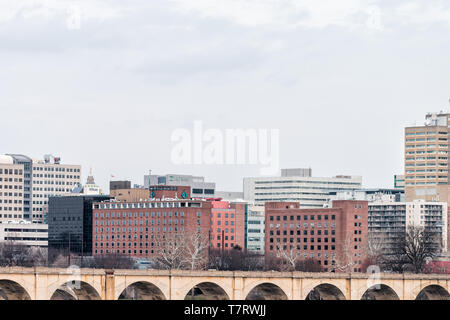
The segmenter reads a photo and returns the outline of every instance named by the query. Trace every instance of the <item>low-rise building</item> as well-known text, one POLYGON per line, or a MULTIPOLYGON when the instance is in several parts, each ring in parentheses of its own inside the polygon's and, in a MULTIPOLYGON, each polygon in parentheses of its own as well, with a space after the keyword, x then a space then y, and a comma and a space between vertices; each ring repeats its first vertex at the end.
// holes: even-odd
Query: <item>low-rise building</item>
POLYGON ((298 260, 312 259, 318 261, 322 266, 324 271, 339 272, 361 272, 362 265, 366 255, 366 242, 368 231, 368 201, 343 200, 335 200, 332 208, 312 209, 301 209, 299 202, 270 202, 265 204, 265 252, 266 264, 275 258, 287 257, 298 260))
POLYGON ((44 224, 34 224, 29 221, 21 220, 11 220, 0 223, 0 242, 10 242, 24 245, 28 247, 34 247, 47 248, 48 244, 48 225, 44 224))
POLYGON ((408 226, 414 226, 423 227, 441 241, 442 252, 447 251, 448 215, 447 202, 427 202, 423 200, 416 200, 411 202, 373 202, 368 204, 369 216, 368 220, 369 228, 369 235, 372 241, 377 241, 379 247, 384 249, 389 254, 393 245, 400 238, 405 237, 408 226))
POLYGON ((162 250, 170 250, 170 243, 187 236, 198 233, 203 241, 209 241, 211 221, 211 202, 200 200, 173 200, 151 200, 135 202, 122 202, 114 201, 94 202, 93 207, 93 222, 91 232, 93 237, 92 246, 92 255, 100 255, 114 253, 129 255, 138 258, 146 258, 150 259, 158 257, 162 250))

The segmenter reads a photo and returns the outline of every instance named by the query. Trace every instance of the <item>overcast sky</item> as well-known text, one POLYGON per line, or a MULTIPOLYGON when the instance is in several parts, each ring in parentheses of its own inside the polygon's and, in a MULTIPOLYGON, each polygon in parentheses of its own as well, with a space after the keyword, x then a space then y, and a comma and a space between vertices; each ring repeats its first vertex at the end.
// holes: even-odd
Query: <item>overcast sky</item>
POLYGON ((314 176, 330 176, 339 174, 362 175, 364 187, 393 187, 393 174, 403 172, 403 128, 414 123, 423 124, 425 112, 447 110, 450 93, 450 0, 441 0, 116 0, 0 0, 0 153, 22 153, 39 159, 48 152, 61 156, 63 163, 83 165, 83 181, 92 166, 97 183, 107 190, 110 174, 142 184, 144 173, 182 173, 206 176, 207 180, 216 182, 218 190, 242 190, 242 177, 259 175, 260 166, 237 166, 176 165, 171 162, 171 133, 178 128, 192 129, 194 120, 202 120, 205 128, 280 129, 280 167, 312 167, 314 176))

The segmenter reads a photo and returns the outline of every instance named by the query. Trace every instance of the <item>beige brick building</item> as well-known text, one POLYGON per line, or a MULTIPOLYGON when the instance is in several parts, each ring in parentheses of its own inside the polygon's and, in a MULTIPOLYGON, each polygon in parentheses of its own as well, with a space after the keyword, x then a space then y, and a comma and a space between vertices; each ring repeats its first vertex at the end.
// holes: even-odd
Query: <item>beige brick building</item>
POLYGON ((24 168, 22 164, 13 164, 13 158, 9 156, 0 155, 0 222, 11 220, 23 219, 23 213, 24 193, 23 189, 24 181, 24 168))
POLYGON ((415 126, 405 128, 405 189, 406 201, 412 201, 418 199, 422 199, 428 201, 443 201, 449 203, 449 177, 448 170, 449 166, 448 153, 449 149, 448 138, 450 114, 444 113, 431 113, 426 115, 426 120, 424 126, 415 126))
POLYGON ((73 189, 79 184, 81 184, 81 165, 71 165, 61 164, 52 157, 45 157, 45 160, 33 160, 32 177, 32 218, 33 222, 46 223, 46 218, 48 211, 48 198, 51 196, 62 196, 70 194, 73 189))

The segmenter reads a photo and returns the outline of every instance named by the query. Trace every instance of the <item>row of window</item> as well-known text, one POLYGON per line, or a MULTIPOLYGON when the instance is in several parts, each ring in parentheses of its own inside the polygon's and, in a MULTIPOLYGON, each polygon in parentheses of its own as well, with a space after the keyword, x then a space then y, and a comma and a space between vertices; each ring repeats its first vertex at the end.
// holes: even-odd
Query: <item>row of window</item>
MULTIPOLYGON (((270 230, 269 233, 270 236, 277 235, 281 235, 281 231, 277 229, 275 233, 273 230, 270 230)), ((309 234, 311 235, 315 235, 315 230, 311 230, 310 230, 309 234)), ((329 234, 329 230, 324 230, 323 234, 326 235, 328 235, 329 234)), ((322 230, 316 230, 317 231, 317 235, 322 235, 322 230)), ((308 230, 303 230, 303 235, 308 235, 308 230)), ((283 230, 282 234, 284 235, 288 235, 287 230, 283 230)), ((301 231, 297 229, 296 233, 297 235, 301 235, 301 231)), ((290 230, 289 235, 294 235, 294 230, 290 230)), ((335 230, 331 230, 331 235, 335 235, 335 230)))
MULTIPOLYGON (((181 207, 181 203, 179 202, 161 202, 157 201, 159 202, 131 203, 106 203, 94 204, 94 208, 97 209, 119 209, 144 208, 176 208, 181 207)), ((193 203, 189 203, 190 205, 195 204, 193 203)))
POLYGON ((33 167, 33 171, 48 171, 65 172, 80 172, 80 169, 78 168, 74 168, 56 167, 33 167))
MULTIPOLYGON (((112 227, 114 228, 95 228, 95 232, 97 233, 101 233, 105 232, 108 233, 111 231, 112 233, 116 232, 118 233, 123 232, 123 233, 127 232, 129 233, 133 231, 134 233, 138 232, 138 228, 116 228, 112 227)), ((145 228, 145 232, 148 232, 149 230, 150 229, 151 232, 164 232, 169 231, 167 232, 176 231, 184 231, 184 227, 166 227, 161 227, 163 228, 157 227, 158 228, 151 227, 151 228, 145 228)), ((144 233, 143 228, 139 228, 139 232, 144 233)))
MULTIPOLYGON (((289 217, 289 221, 295 221, 293 220, 299 221, 301 220, 301 216, 299 215, 296 216, 292 215, 290 216, 289 217)), ((277 215, 275 219, 275 216, 272 215, 268 217, 270 221, 274 221, 274 219, 277 221, 281 221, 281 216, 277 215)), ((322 220, 322 215, 310 215, 309 218, 312 222, 317 216, 317 220, 322 220)), ((287 221, 288 220, 288 216, 284 215, 286 216, 283 216, 283 221, 287 221)), ((308 219, 308 215, 304 215, 303 218, 303 220, 307 221, 308 219)), ((324 220, 329 220, 329 216, 328 215, 324 215, 324 220)), ((331 220, 335 220, 336 216, 335 215, 331 215, 331 220)))
MULTIPOLYGON (((324 245, 322 248, 322 245, 318 245, 316 246, 314 245, 310 245, 308 248, 308 245, 303 245, 303 250, 307 251, 308 250, 313 250, 311 251, 318 250, 323 250, 327 251, 328 250, 335 251, 336 249, 335 245, 330 245, 332 246, 324 245)), ((269 248, 270 251, 273 251, 278 249, 272 245, 270 245, 269 248)), ((301 250, 301 246, 299 245, 296 246, 297 250, 301 250)), ((287 250, 287 246, 283 246, 283 250, 287 250)))
MULTIPOLYGON (((229 214, 227 213, 225 213, 224 216, 225 218, 229 218, 229 214)), ((221 218, 221 213, 217 213, 217 217, 220 218, 221 218)), ((234 214, 232 212, 230 215, 231 218, 234 218, 234 214)))
MULTIPOLYGON (((269 242, 273 244, 276 239, 276 242, 282 242, 286 243, 289 241, 290 243, 294 243, 296 239, 292 238, 284 238, 283 237, 281 241, 281 238, 269 238, 269 242)), ((308 242, 308 238, 303 238, 303 241, 301 241, 301 238, 297 238, 296 241, 298 243, 302 242, 305 243, 309 242, 312 243, 316 242, 320 243, 322 242, 322 238, 315 238, 311 237, 308 242)), ((330 238, 323 238, 323 242, 328 243, 329 239, 330 238)), ((331 243, 335 243, 335 238, 331 238, 331 243)))
MULTIPOLYGON (((146 212, 133 212, 122 212, 124 213, 118 212, 110 212, 112 213, 106 212, 107 213, 99 212, 101 213, 97 212, 95 214, 95 218, 124 218, 129 217, 127 218, 134 217, 150 217, 148 216, 155 217, 159 217, 163 216, 164 217, 168 216, 170 217, 172 216, 172 212, 150 212, 152 213, 146 212)), ((174 211, 173 216, 177 217, 178 216, 184 216, 184 212, 182 211, 180 212, 175 212, 174 211)), ((196 212, 197 217, 201 217, 201 212, 196 212)))
POLYGON ((23 182, 23 179, 21 178, 4 178, 0 177, 0 182, 23 182))
POLYGON ((22 211, 22 208, 20 207, 0 207, 0 211, 22 211))
POLYGON ((11 189, 19 190, 17 189, 21 190, 22 188, 22 186, 20 185, 4 185, 0 184, 0 189, 10 189, 13 190, 11 189))
POLYGON ((0 199, 0 204, 2 203, 9 204, 7 203, 12 204, 22 204, 22 200, 4 200, 0 199))
MULTIPOLYGON (((329 223, 323 223, 323 225, 320 223, 314 224, 316 223, 303 223, 303 228, 307 228, 309 227, 313 228, 317 227, 318 228, 327 228, 329 227, 329 223)), ((282 227, 284 228, 288 228, 288 226, 285 222, 283 225, 279 224, 273 225, 275 224, 269 224, 269 228, 278 228, 282 227)), ((297 225, 291 224, 289 224, 289 228, 299 228, 302 226, 299 224, 295 224, 297 225)), ((335 228, 335 224, 334 222, 330 224, 331 228, 335 228)))
POLYGON ((9 175, 23 175, 23 170, 21 169, 1 169, 0 167, 0 174, 9 175))
MULTIPOLYGON (((144 225, 144 221, 142 220, 139 221, 139 224, 137 220, 131 221, 133 220, 125 221, 127 220, 112 220, 111 223, 112 226, 117 225, 127 225, 127 221, 129 225, 144 225)), ((155 224, 159 225, 163 224, 164 225, 169 224, 169 225, 173 224, 177 225, 178 223, 178 219, 171 220, 173 219, 165 220, 166 219, 161 220, 157 219, 159 220, 150 220, 151 225, 155 225, 155 224)), ((104 221, 99 221, 95 220, 95 225, 99 226, 100 225, 109 225, 110 220, 104 221)), ((184 219, 180 219, 180 225, 184 225, 184 219)), ((149 225, 149 220, 145 220, 145 225, 149 225)), ((201 225, 201 220, 197 220, 197 224, 201 225)))

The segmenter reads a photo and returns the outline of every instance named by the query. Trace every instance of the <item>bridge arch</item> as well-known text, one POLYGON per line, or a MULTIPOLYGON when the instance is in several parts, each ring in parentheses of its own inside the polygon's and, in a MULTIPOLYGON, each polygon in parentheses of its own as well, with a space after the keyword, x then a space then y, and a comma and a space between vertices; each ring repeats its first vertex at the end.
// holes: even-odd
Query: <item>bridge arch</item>
POLYGON ((30 296, 24 287, 20 284, 18 282, 7 279, 0 279, 0 300, 31 300, 30 296))
POLYGON ((184 300, 230 300, 230 296, 227 293, 224 288, 222 288, 219 284, 212 282, 200 282, 190 288, 188 292, 187 291, 184 297, 184 300))
POLYGON ((443 287, 439 285, 433 284, 425 287, 420 291, 415 300, 450 300, 450 295, 448 291, 443 287))
POLYGON ((263 282, 253 287, 245 296, 245 300, 288 300, 288 297, 284 291, 277 285, 273 283, 269 282, 263 282))
POLYGON ((166 298, 162 291, 155 284, 145 281, 138 281, 129 285, 123 290, 118 299, 119 300, 166 300, 166 298))
POLYGON ((345 295, 339 287, 335 285, 327 283, 323 283, 318 285, 313 288, 308 292, 306 297, 305 300, 346 300, 345 295))
POLYGON ((361 300, 400 300, 399 296, 397 294, 394 289, 393 289, 389 286, 385 284, 376 284, 367 289, 364 293, 361 298, 361 300))
POLYGON ((83 281, 78 280, 69 281, 64 283, 57 288, 52 294, 49 300, 101 300, 101 296, 95 288, 88 283, 83 281))

